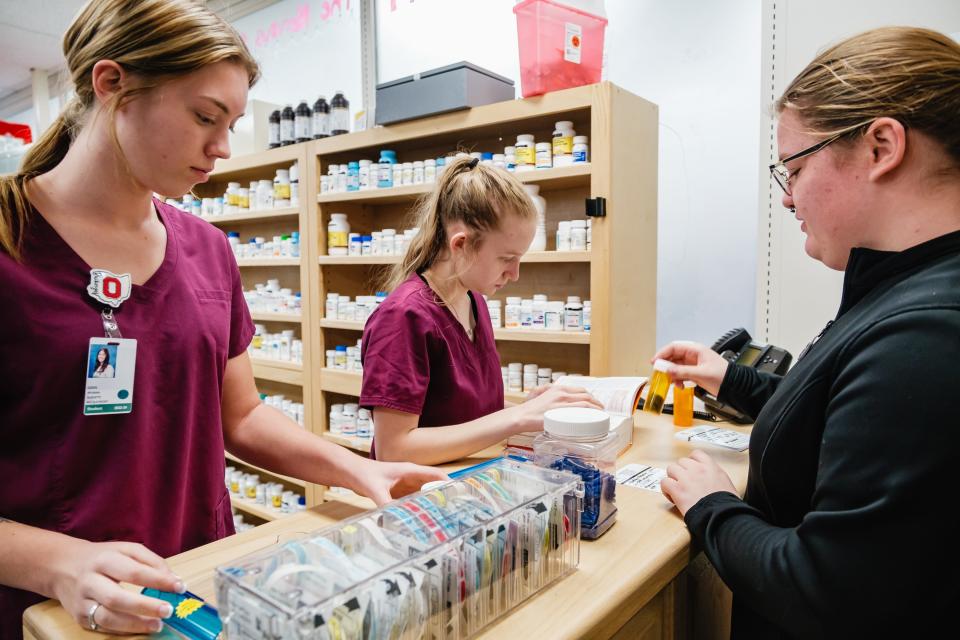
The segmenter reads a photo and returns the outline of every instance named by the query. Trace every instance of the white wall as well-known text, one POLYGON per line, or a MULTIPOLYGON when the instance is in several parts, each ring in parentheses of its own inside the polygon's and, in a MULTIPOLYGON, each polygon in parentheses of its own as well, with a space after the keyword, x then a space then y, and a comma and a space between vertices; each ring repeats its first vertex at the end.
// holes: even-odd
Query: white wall
MULTIPOLYGON (((916 0, 906 3, 896 0, 876 0, 868 4, 854 0, 764 0, 764 99, 770 104, 821 49, 843 38, 871 28, 896 24, 926 27, 949 33, 960 32, 960 3, 955 0, 916 0)), ((839 305, 843 275, 809 258, 803 250, 804 238, 795 219, 781 207, 779 187, 764 179, 761 185, 761 236, 758 243, 760 257, 757 278, 757 323, 760 336, 789 350, 796 356, 806 343, 834 316, 839 305)), ((766 117, 760 155, 762 165, 771 163, 777 152, 770 140, 775 124, 766 117)))
MULTIPOLYGON (((709 342, 733 325, 753 328, 759 171, 757 161, 760 77, 761 8, 754 0, 727 0, 723 2, 643 0, 607 0, 606 79, 660 105, 658 308, 658 343, 685 337, 709 342)), ((377 0, 380 79, 388 80, 466 59, 520 82, 513 0, 377 0)))
MULTIPOLYGON (((344 90, 353 113, 361 109, 360 0, 282 0, 278 3, 232 22, 242 35, 261 66, 261 79, 250 91, 249 97, 281 105, 290 103, 295 105, 305 98, 311 106, 321 94, 329 101, 337 90, 344 90)), ((249 117, 246 122, 238 123, 239 128, 250 127, 249 117)))

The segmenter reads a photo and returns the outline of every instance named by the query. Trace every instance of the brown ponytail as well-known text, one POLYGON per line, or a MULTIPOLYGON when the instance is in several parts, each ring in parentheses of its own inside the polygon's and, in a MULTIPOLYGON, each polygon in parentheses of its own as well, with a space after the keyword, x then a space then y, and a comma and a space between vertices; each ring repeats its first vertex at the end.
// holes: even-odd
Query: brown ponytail
MULTIPOLYGON (((259 77, 259 68, 240 36, 233 28, 199 2, 192 0, 91 0, 82 7, 64 35, 63 49, 76 94, 51 126, 28 151, 16 175, 0 179, 0 249, 20 261, 24 235, 32 208, 26 194, 26 183, 35 177, 51 170, 62 161, 93 108, 95 101, 92 83, 92 68, 100 60, 113 60, 138 77, 140 84, 116 96, 106 108, 112 124, 113 115, 123 104, 170 79, 222 61, 232 61, 246 69, 251 87, 259 77)), ((112 128, 114 144, 119 155, 123 156, 112 128)))

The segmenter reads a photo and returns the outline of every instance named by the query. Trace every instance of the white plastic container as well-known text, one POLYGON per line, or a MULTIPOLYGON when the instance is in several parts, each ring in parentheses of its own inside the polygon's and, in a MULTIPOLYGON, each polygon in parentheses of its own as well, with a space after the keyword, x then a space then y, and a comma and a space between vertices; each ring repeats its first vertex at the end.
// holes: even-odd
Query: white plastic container
POLYGON ((331 218, 328 224, 327 254, 333 256, 343 256, 348 255, 349 247, 348 237, 349 239, 350 226, 347 218, 347 214, 341 213, 332 213, 331 218))

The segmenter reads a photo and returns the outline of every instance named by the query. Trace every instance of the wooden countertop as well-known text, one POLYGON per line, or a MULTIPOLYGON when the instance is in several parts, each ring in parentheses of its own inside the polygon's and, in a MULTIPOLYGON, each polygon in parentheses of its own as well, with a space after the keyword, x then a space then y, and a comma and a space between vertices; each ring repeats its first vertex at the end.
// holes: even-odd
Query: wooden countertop
MULTIPOLYGON (((617 486, 617 523, 597 541, 582 541, 579 567, 575 572, 546 589, 478 636, 482 638, 519 637, 579 638, 612 636, 687 566, 691 560, 690 537, 679 514, 661 494, 630 487, 617 486)), ((294 534, 312 531, 364 511, 363 505, 374 506, 367 499, 334 500, 330 502, 170 558, 170 567, 182 577, 190 590, 215 604, 213 577, 215 567, 277 543, 294 534)), ((662 468, 696 448, 705 449, 728 473, 742 493, 747 478, 748 452, 737 452, 706 445, 693 445, 673 437, 677 430, 668 416, 654 416, 640 412, 635 419, 633 446, 618 458, 617 469, 629 463, 642 463, 662 468)), ((33 606, 24 614, 24 637, 38 640, 108 637, 81 629, 54 600, 33 606)), ((486 454, 497 455, 499 450, 488 450, 477 456, 449 466, 450 470, 477 463, 486 454)), ((746 432, 750 429, 721 423, 724 427, 746 432)))

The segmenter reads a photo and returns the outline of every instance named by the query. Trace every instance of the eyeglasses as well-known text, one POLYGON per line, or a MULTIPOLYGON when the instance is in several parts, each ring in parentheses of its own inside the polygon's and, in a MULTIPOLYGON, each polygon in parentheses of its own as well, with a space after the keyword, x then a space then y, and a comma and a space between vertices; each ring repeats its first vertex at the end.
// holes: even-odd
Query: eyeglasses
POLYGON ((841 132, 799 152, 781 160, 775 164, 769 165, 769 170, 771 175, 787 195, 791 195, 791 178, 794 176, 786 166, 786 163, 811 155, 821 150, 842 137, 849 134, 849 130, 841 132))

